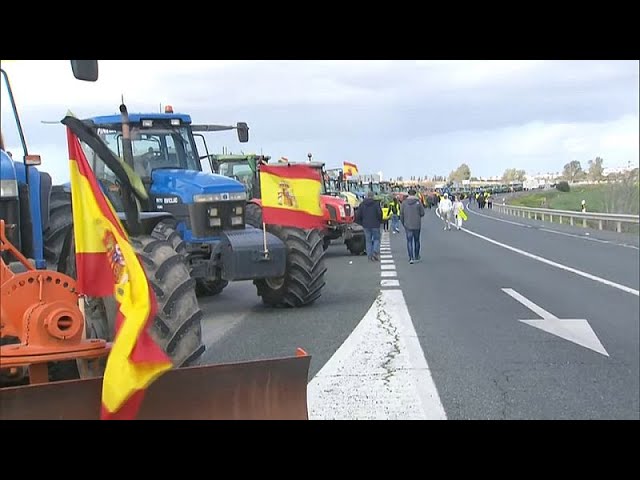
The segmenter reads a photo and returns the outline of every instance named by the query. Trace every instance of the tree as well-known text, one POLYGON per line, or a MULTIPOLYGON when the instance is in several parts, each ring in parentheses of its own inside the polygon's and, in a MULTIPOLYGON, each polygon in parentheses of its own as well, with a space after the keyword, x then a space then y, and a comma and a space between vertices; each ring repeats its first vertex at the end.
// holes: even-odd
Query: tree
POLYGON ((589 160, 589 165, 588 176, 591 181, 598 181, 602 180, 603 176, 603 159, 600 157, 596 157, 595 160, 589 160))
POLYGON ((574 160, 566 164, 565 164, 563 172, 563 178, 567 180, 572 183, 583 173, 582 167, 580 161, 574 160))
POLYGON ((449 177, 449 181, 451 182, 455 181, 459 182, 470 179, 471 175, 469 166, 467 164, 463 163, 455 170, 450 173, 449 177))
POLYGON ((519 170, 514 168, 506 169, 502 176, 502 181, 505 183, 520 181, 524 181, 526 174, 525 170, 519 170))

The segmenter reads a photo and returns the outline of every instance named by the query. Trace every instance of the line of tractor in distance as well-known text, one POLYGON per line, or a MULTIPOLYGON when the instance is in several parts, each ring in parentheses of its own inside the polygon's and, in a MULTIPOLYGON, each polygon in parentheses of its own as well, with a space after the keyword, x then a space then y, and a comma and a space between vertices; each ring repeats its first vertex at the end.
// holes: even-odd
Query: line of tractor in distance
MULTIPOLYGON (((324 217, 323 228, 321 229, 323 250, 327 250, 332 240, 342 238, 349 252, 354 255, 362 255, 366 248, 364 229, 355 222, 355 212, 351 205, 343 199, 331 193, 326 184, 325 164, 321 162, 286 162, 291 165, 302 164, 317 169, 322 178, 321 205, 324 217)), ((230 155, 210 154, 209 158, 211 162, 211 170, 220 174, 235 179, 243 183, 249 193, 250 202, 247 208, 247 222, 253 225, 261 225, 262 217, 258 213, 261 196, 260 191, 259 170, 261 161, 268 164, 271 156, 254 154, 240 155, 230 155)))

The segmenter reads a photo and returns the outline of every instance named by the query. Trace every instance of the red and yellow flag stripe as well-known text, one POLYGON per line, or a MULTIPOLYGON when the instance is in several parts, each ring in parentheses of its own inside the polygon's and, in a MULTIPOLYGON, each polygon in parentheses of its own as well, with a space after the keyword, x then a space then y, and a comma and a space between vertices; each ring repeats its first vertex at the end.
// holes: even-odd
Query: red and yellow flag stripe
POLYGON ((103 382, 101 419, 132 419, 136 416, 146 389, 158 376, 173 367, 170 359, 151 337, 148 330, 156 314, 157 303, 144 270, 111 204, 102 192, 90 166, 77 136, 68 128, 67 135, 70 160, 71 187, 78 280, 77 287, 79 293, 95 297, 114 296, 118 304, 115 339, 107 361, 103 382))
POLYGON ((264 223, 309 229, 320 228, 323 224, 323 213, 321 205, 322 180, 320 172, 316 169, 305 165, 268 165, 262 164, 260 168, 260 178, 263 218, 264 223))
POLYGON ((346 178, 347 177, 359 174, 358 173, 358 168, 356 164, 349 162, 344 161, 343 164, 343 174, 346 178))

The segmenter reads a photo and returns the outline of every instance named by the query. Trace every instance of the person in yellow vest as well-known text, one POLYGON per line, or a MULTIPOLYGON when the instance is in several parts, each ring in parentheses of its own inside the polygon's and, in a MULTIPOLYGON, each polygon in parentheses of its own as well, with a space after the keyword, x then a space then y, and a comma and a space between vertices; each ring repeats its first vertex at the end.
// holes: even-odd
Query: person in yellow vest
POLYGON ((390 221, 392 215, 390 206, 385 204, 382 208, 383 230, 388 232, 389 228, 389 219, 390 221))
POLYGON ((394 196, 388 206, 391 216, 392 230, 394 234, 399 233, 400 207, 400 203, 397 197, 398 196, 394 196))

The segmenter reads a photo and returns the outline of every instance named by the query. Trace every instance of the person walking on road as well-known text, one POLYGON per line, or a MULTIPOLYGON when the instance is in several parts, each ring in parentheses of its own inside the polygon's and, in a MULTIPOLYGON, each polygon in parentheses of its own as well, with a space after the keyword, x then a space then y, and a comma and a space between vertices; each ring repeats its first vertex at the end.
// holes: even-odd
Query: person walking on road
POLYGON ((381 225, 383 222, 383 213, 380 203, 374 199, 374 195, 373 191, 368 191, 366 199, 359 205, 356 222, 362 226, 365 232, 366 246, 367 255, 370 261, 379 261, 381 230, 381 225))
POLYGON ((416 195, 416 191, 412 189, 408 192, 409 196, 402 202, 400 210, 400 220, 404 227, 407 239, 407 247, 410 265, 420 260, 420 241, 422 218, 425 214, 425 210, 423 205, 416 195))
POLYGON ((461 229, 463 219, 466 215, 464 212, 465 207, 460 197, 456 197, 453 206, 453 210, 455 218, 457 231, 461 229))
POLYGON ((397 197, 395 195, 389 205, 390 213, 391 211, 391 227, 394 234, 399 233, 400 203, 397 197))
POLYGON ((448 193, 445 193, 438 206, 438 211, 445 225, 443 230, 451 230, 451 223, 453 223, 453 204, 449 198, 448 193))

